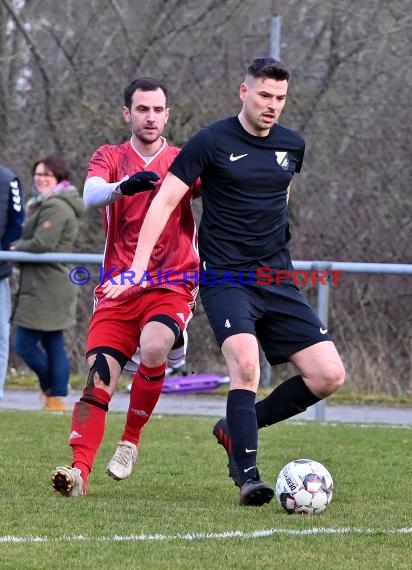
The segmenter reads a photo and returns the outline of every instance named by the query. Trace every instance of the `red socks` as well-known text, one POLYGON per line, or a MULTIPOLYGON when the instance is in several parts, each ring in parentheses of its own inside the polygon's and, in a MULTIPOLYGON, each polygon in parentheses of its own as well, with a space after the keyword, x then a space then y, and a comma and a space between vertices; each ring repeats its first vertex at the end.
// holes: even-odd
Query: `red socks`
MULTIPOLYGON (((82 473, 82 478, 86 486, 97 452, 104 437, 106 416, 111 397, 104 389, 93 387, 88 387, 84 389, 82 398, 75 404, 72 416, 70 442, 73 457, 72 466, 80 469, 82 473)), ((130 397, 130 401, 124 433, 121 438, 137 445, 143 428, 149 419, 158 401, 163 385, 165 375, 166 363, 155 367, 150 367, 140 364, 139 369, 133 379, 130 397)))
POLYGON ((95 457, 104 436, 106 415, 111 397, 106 391, 100 388, 92 387, 86 387, 83 391, 83 395, 80 401, 76 403, 73 410, 70 439, 70 444, 73 456, 72 466, 79 468, 82 472, 82 478, 85 484, 87 484, 87 480, 93 465, 95 457))
POLYGON ((133 379, 130 395, 130 402, 124 431, 121 437, 121 441, 128 441, 138 445, 141 433, 143 428, 149 419, 159 399, 163 385, 165 376, 166 363, 155 367, 148 367, 140 362, 139 368, 133 379))

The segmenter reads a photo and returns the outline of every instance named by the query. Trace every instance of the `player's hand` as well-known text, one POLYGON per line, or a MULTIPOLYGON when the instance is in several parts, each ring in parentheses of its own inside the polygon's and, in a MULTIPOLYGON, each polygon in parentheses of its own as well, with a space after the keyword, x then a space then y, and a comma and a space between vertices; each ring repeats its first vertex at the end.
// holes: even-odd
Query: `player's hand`
POLYGON ((161 179, 156 172, 150 171, 145 171, 141 172, 138 172, 129 177, 128 179, 120 183, 119 187, 120 191, 123 195, 132 196, 140 192, 152 190, 156 189, 156 183, 161 179))
POLYGON ((103 286, 103 291, 106 298, 110 299, 114 299, 118 297, 130 288, 134 286, 128 282, 121 284, 115 284, 109 281, 103 286))
POLYGON ((147 281, 145 278, 145 272, 143 271, 136 272, 131 269, 114 277, 104 283, 102 289, 105 297, 115 299, 130 288, 136 286, 143 288, 147 287, 147 281))

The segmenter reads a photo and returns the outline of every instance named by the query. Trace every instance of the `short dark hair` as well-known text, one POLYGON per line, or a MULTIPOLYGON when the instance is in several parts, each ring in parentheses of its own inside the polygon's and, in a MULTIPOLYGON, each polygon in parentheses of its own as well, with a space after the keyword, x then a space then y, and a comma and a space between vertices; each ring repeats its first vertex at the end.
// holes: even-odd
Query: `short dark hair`
POLYGON ((147 91, 156 91, 157 89, 161 89, 165 95, 166 101, 166 105, 167 107, 168 95, 167 89, 163 83, 152 77, 148 76, 146 77, 142 77, 134 80, 126 86, 123 93, 124 95, 124 104, 130 111, 133 97, 136 90, 147 91))
POLYGON ((32 168, 32 175, 34 175, 37 167, 40 163, 44 164, 46 168, 52 172, 58 182, 69 179, 69 170, 66 162, 63 157, 56 155, 49 155, 40 159, 35 162, 32 168))
POLYGON ((291 73, 289 68, 285 65, 279 61, 273 58, 268 57, 266 58, 255 58, 250 65, 247 70, 247 75, 251 76, 255 78, 262 78, 260 77, 271 78, 280 81, 285 80, 289 80, 291 73))

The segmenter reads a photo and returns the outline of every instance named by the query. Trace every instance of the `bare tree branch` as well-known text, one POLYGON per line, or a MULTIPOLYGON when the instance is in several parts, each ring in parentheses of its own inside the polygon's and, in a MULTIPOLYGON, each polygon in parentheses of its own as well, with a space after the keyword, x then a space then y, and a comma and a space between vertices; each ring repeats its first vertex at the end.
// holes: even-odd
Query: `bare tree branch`
POLYGON ((62 148, 57 129, 52 117, 51 94, 51 85, 52 83, 47 71, 47 65, 33 40, 26 30, 24 25, 19 16, 11 5, 8 0, 0 0, 2 4, 8 12, 27 43, 30 50, 36 63, 42 78, 45 96, 45 111, 46 119, 52 135, 54 143, 59 152, 62 152, 62 148))
POLYGON ((48 31, 53 38, 57 46, 60 50, 66 60, 73 71, 74 80, 75 80, 80 97, 83 97, 83 89, 81 79, 79 75, 79 69, 75 62, 74 58, 67 50, 61 39, 60 35, 55 30, 51 24, 46 18, 42 18, 39 23, 44 28, 48 31))
POLYGON ((126 41, 127 56, 131 58, 132 52, 131 47, 133 43, 129 35, 128 30, 125 24, 124 18, 116 0, 109 0, 111 6, 115 12, 117 17, 117 21, 122 31, 126 41))

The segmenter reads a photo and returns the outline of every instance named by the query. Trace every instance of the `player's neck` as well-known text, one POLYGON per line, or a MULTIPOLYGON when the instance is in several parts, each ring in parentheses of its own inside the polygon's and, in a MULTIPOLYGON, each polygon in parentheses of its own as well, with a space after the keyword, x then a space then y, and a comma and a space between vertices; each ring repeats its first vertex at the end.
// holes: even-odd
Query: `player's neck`
POLYGON ((144 157, 152 157, 157 154, 164 144, 165 140, 163 137, 161 137, 152 143, 146 144, 132 134, 131 140, 131 144, 134 150, 144 157))
POLYGON ((268 136, 270 132, 270 128, 262 130, 259 130, 254 127, 248 120, 246 116, 241 111, 238 116, 238 119, 241 125, 245 131, 254 136, 259 137, 264 137, 268 136))

